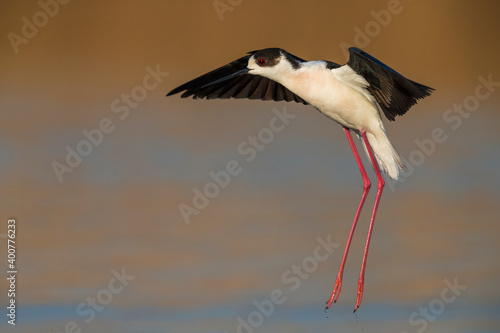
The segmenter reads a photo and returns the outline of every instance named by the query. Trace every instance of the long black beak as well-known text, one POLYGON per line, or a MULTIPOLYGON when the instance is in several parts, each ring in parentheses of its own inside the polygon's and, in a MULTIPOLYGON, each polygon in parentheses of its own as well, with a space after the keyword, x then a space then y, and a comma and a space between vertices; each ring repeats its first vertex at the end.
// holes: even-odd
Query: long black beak
POLYGON ((244 74, 247 74, 250 70, 249 68, 245 68, 240 70, 239 70, 214 81, 209 82, 202 86, 202 88, 222 82, 244 74))
POLYGON ((245 74, 249 72, 248 65, 249 60, 252 55, 249 54, 216 69, 192 80, 174 89, 166 95, 169 96, 180 92, 185 91, 181 97, 184 98, 192 95, 213 85, 221 82, 225 82, 234 78, 245 74))

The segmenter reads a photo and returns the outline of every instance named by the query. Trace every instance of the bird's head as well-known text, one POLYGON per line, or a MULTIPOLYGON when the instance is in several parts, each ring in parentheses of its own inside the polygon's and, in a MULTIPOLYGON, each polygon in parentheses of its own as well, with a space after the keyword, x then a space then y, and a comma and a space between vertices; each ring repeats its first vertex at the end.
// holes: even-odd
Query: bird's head
POLYGON ((247 67, 250 74, 256 75, 260 75, 271 79, 275 79, 275 75, 279 72, 284 58, 279 48, 270 48, 252 52, 251 51, 252 56, 249 58, 247 67))
POLYGON ((250 52, 251 56, 248 61, 247 69, 249 74, 258 75, 268 78, 275 81, 280 82, 280 79, 299 67, 302 59, 296 57, 279 48, 268 48, 257 51, 250 52))

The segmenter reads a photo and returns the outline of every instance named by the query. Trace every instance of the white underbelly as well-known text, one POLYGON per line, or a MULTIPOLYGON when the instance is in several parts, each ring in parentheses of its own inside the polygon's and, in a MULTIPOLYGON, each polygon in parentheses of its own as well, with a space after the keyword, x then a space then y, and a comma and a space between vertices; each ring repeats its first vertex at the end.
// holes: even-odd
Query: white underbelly
POLYGON ((338 80, 328 70, 309 72, 298 75, 292 80, 284 83, 286 87, 302 98, 325 115, 343 126, 354 129, 361 130, 365 130, 371 128, 372 126, 381 124, 380 116, 378 111, 374 104, 370 101, 360 92, 346 85, 342 82, 338 80))

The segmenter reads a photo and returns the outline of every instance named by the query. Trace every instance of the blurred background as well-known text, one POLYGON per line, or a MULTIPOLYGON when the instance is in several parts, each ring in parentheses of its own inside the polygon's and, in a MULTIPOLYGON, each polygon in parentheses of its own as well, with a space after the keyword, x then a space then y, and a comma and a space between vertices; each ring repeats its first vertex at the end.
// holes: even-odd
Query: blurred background
POLYGON ((261 0, 153 1, 40 1, 3 1, 0 7, 1 52, 0 107, 0 240, 2 269, 7 276, 7 219, 17 220, 17 326, 7 324, 8 280, 1 279, 2 332, 425 332, 500 332, 499 201, 499 134, 500 72, 498 64, 500 29, 497 1, 265 1, 261 0), (436 92, 394 122, 384 121, 390 138, 409 167, 397 183, 388 180, 377 217, 367 267, 362 307, 353 315, 359 271, 375 190, 369 196, 350 249, 340 300, 325 314, 324 303, 330 295, 362 188, 361 177, 341 127, 307 105, 238 100, 188 100, 164 95, 176 86, 259 48, 280 47, 304 59, 346 62, 345 48, 357 45, 411 79, 436 88, 436 92), (269 121, 284 111, 296 117, 269 138, 269 121), (222 176, 229 162, 239 164, 239 173, 227 179, 222 176), (265 137, 258 150, 251 147, 251 138, 265 137), (251 156, 240 149, 254 149, 251 156), (219 174, 219 186, 212 175, 219 174))

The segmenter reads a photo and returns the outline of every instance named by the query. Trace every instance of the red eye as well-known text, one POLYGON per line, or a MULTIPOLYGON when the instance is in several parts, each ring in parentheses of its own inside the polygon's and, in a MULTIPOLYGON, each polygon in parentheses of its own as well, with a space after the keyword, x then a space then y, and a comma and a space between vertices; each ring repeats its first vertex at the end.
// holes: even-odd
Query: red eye
POLYGON ((258 64, 260 65, 264 65, 266 61, 265 60, 261 58, 262 59, 258 59, 258 64))

